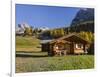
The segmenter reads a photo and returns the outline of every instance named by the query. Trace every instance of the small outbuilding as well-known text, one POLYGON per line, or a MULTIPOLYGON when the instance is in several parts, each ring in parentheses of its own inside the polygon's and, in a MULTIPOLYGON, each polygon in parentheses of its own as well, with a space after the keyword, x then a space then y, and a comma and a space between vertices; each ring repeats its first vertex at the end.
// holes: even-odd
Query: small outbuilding
POLYGON ((42 42, 41 43, 42 47, 42 51, 44 51, 48 52, 48 54, 49 56, 60 55, 77 54, 86 54, 87 52, 87 50, 89 43, 88 41, 82 38, 75 33, 73 33, 59 38, 57 39, 50 40, 42 42))

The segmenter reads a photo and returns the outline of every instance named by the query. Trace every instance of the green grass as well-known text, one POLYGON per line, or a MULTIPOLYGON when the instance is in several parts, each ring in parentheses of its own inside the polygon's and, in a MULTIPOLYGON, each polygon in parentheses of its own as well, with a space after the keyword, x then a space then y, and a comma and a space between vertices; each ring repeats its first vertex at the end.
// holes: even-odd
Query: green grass
POLYGON ((24 47, 29 46, 35 46, 39 45, 40 40, 37 39, 32 37, 25 37, 17 36, 16 39, 16 46, 20 46, 22 47, 26 46, 24 47))
POLYGON ((83 69, 87 69, 94 68, 94 56, 92 55, 67 55, 69 56, 54 57, 41 57, 43 56, 39 57, 34 56, 36 57, 32 56, 34 57, 30 56, 32 57, 23 57, 25 58, 17 57, 16 60, 16 73, 27 72, 34 72, 47 71, 51 71, 64 70, 68 70, 83 69))
POLYGON ((34 37, 35 38, 31 37, 26 37, 16 36, 16 51, 27 51, 25 52, 30 51, 35 51, 33 50, 37 51, 41 51, 42 50, 38 47, 41 47, 40 42, 40 40, 34 37))

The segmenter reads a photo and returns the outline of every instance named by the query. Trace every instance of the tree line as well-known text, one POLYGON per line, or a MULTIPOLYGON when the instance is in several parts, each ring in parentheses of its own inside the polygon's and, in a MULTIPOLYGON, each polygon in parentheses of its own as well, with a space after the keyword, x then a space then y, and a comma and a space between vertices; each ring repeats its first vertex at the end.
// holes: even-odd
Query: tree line
MULTIPOLYGON (((49 30, 43 31, 36 29, 32 30, 34 29, 31 27, 29 28, 25 28, 24 35, 25 36, 36 36, 41 37, 39 36, 48 37, 57 38, 67 35, 71 33, 74 33, 72 32, 67 28, 62 28, 49 30)), ((85 39, 90 42, 93 42, 94 40, 94 33, 89 31, 85 32, 87 31, 79 31, 81 32, 76 32, 79 36, 85 39)))

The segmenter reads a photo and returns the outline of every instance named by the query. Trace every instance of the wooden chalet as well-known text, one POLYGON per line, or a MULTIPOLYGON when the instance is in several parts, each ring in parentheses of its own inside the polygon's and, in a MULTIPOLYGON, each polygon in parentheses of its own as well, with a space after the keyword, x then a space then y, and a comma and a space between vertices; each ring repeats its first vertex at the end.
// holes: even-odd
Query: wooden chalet
POLYGON ((82 54, 87 53, 87 50, 89 42, 86 40, 80 37, 75 33, 71 33, 73 34, 70 34, 66 36, 64 36, 60 38, 52 40, 49 40, 41 43, 42 47, 42 51, 47 51, 49 56, 60 55, 76 54, 82 54))

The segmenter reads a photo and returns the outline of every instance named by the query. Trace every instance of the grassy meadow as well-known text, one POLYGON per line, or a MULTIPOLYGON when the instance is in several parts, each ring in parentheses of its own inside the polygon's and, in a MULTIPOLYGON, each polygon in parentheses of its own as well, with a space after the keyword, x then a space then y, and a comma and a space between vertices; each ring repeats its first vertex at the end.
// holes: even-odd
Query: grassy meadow
POLYGON ((16 36, 16 51, 19 52, 23 51, 24 52, 30 52, 37 51, 41 51, 41 49, 40 46, 41 48, 40 41, 40 40, 35 38, 35 37, 30 36, 32 37, 27 36, 27 37, 16 36))
POLYGON ((41 57, 43 56, 39 57, 31 57, 33 56, 29 57, 17 57, 16 60, 16 71, 17 73, 21 72, 19 73, 24 72, 32 72, 47 71, 51 71, 64 70, 68 70, 83 69, 89 69, 94 67, 94 59, 92 55, 87 55, 73 56, 69 55, 71 56, 54 57, 41 57))
POLYGON ((94 56, 92 55, 74 55, 62 56, 58 56, 48 57, 47 52, 42 52, 41 49, 40 40, 35 38, 36 37, 25 37, 17 36, 16 39, 16 73, 31 72, 49 71, 65 70, 69 70, 82 69, 87 69, 94 68, 94 56))

